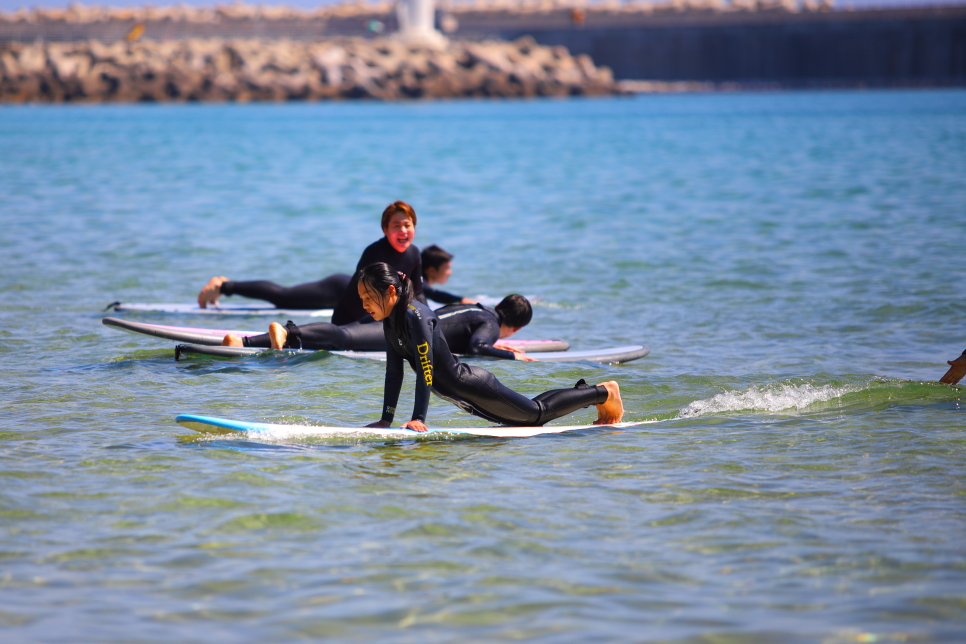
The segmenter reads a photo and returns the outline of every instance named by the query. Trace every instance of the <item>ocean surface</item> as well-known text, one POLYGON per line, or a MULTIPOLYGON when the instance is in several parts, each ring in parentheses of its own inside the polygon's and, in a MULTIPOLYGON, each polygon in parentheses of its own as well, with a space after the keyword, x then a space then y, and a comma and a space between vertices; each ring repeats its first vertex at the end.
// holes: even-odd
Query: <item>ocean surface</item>
MULTIPOLYGON (((868 92, 660 96, 598 100, 366 104, 50 106, 0 107, 0 640, 7 642, 280 642, 284 641, 734 643, 961 642, 966 633, 966 389, 935 382, 966 346, 966 91, 868 92), (519 337, 568 340, 575 349, 646 343, 652 355, 628 364, 487 362, 504 383, 530 395, 585 379, 619 381, 629 420, 660 421, 621 431, 599 429, 525 439, 318 440, 255 441, 240 435, 205 436, 173 423, 179 412, 298 424, 362 425, 379 417, 384 366, 330 355, 173 360, 173 343, 119 333, 100 324, 109 302, 190 302, 212 274, 293 284, 352 270, 363 247, 380 237, 379 214, 394 199, 408 200, 418 212, 417 245, 439 244, 457 256, 448 289, 469 296, 519 292, 537 298, 534 321, 519 337)), ((262 329, 271 319, 128 315, 134 320, 220 328, 262 329)), ((435 398, 428 422, 450 427, 486 424, 435 398)), ((409 417, 413 378, 408 376, 397 419, 409 417)), ((591 408, 554 423, 590 423, 591 408)))

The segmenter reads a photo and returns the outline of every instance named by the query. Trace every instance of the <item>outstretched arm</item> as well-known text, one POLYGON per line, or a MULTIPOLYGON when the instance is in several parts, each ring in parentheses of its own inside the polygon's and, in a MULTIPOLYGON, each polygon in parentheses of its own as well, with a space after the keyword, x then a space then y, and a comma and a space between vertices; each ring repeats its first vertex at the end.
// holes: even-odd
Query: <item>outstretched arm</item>
POLYGON ((438 320, 434 317, 424 319, 418 308, 413 307, 406 316, 408 327, 411 349, 415 357, 416 369, 416 382, 414 408, 411 421, 418 424, 407 423, 405 426, 421 431, 425 431, 425 424, 434 377, 434 337, 438 320))
POLYGON ((434 288, 424 281, 423 286, 423 290, 426 297, 431 300, 440 304, 447 304, 462 303, 463 298, 459 296, 434 288))
POLYGON ((403 359, 392 347, 387 337, 386 366, 386 371, 384 387, 384 399, 381 420, 366 426, 368 427, 381 428, 390 427, 393 420, 404 376, 403 359))
POLYGON ((471 355, 478 355, 489 356, 503 359, 532 361, 532 358, 526 357, 522 351, 509 350, 505 348, 497 348, 495 345, 500 336, 500 326, 495 319, 479 325, 473 332, 469 342, 469 351, 471 355))

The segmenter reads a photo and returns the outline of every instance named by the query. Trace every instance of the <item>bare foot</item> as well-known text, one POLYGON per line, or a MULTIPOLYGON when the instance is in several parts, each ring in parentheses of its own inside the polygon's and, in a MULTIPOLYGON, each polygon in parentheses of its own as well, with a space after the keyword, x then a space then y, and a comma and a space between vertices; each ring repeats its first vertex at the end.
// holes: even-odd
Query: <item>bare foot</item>
POLYGON ((268 332, 273 350, 274 349, 279 350, 284 348, 287 341, 288 333, 287 329, 281 325, 274 322, 270 324, 268 332))
POLYGON ((608 396, 605 402, 596 406, 598 410, 598 419, 593 423, 597 425, 607 425, 616 423, 622 420, 624 409, 621 397, 618 383, 614 381, 603 382, 598 385, 603 386, 608 390, 608 396))
POLYGON ((216 277, 212 277, 199 293, 197 301, 200 308, 207 308, 208 303, 218 305, 217 299, 221 295, 220 286, 229 279, 221 275, 216 277))
POLYGON ((242 338, 238 336, 231 334, 227 334, 223 339, 221 345, 231 347, 242 347, 244 346, 242 338))
POLYGON ((951 384, 957 384, 966 374, 966 351, 964 351, 962 355, 955 359, 947 362, 951 367, 940 379, 939 382, 951 384))

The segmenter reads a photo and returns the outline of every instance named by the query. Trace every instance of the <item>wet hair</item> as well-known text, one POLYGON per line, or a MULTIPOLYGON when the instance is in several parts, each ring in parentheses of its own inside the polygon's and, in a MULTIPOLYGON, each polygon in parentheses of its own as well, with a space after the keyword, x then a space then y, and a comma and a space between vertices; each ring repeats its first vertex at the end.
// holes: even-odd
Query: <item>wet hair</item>
POLYGON ((381 298, 385 299, 389 286, 395 286, 398 300, 389 316, 393 324, 401 335, 406 335, 404 317, 406 309, 413 300, 414 290, 412 280, 407 276, 399 272, 384 262, 378 262, 361 269, 358 274, 358 281, 368 292, 377 294, 381 298))
POLYGON ((517 294, 512 294, 505 297, 495 308, 500 317, 501 323, 509 327, 518 328, 526 326, 532 319, 532 307, 530 303, 524 296, 517 294))
POLYGON ((451 261, 454 256, 438 246, 434 244, 423 249, 421 256, 421 260, 422 268, 424 272, 429 268, 438 269, 444 264, 451 261))
POLYGON ((411 220, 413 226, 416 226, 417 218, 415 211, 410 205, 402 201, 398 200, 391 204, 383 211, 381 224, 383 231, 387 230, 391 219, 396 214, 401 213, 411 220))

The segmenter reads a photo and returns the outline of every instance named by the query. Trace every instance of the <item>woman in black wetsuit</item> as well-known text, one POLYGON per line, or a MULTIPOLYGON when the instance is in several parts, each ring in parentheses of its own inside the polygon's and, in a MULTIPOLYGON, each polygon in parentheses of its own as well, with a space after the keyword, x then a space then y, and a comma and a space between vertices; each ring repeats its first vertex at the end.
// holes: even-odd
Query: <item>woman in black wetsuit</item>
MULTIPOLYGON (((354 277, 342 274, 336 274, 319 281, 286 288, 269 281, 234 282, 222 276, 211 278, 198 295, 198 306, 205 309, 208 303, 217 304, 217 299, 222 295, 238 295, 268 301, 279 308, 298 309, 315 309, 334 308, 332 323, 338 325, 350 324, 364 317, 365 313, 359 301, 354 277)), ((399 270, 417 276, 421 275, 422 269, 419 249, 412 244, 415 234, 416 214, 410 205, 397 200, 383 211, 381 224, 384 236, 365 249, 357 265, 356 271, 374 262, 385 262, 399 270)), ((417 278, 415 282, 417 299, 425 303, 421 279, 417 278)))
POLYGON ((365 323, 368 319, 362 320, 366 314, 359 297, 357 286, 359 270, 373 263, 384 262, 396 270, 413 276, 414 298, 425 304, 421 275, 422 269, 419 249, 412 243, 415 236, 416 214, 411 206, 401 201, 395 201, 384 210, 381 223, 384 237, 373 243, 364 250, 346 291, 333 312, 331 323, 335 325, 343 325, 358 321, 365 323))
POLYGON ((365 267, 357 276, 358 293, 365 309, 375 321, 382 321, 388 350, 382 418, 368 427, 389 427, 393 419, 403 379, 403 360, 408 361, 417 377, 413 418, 401 426, 421 432, 428 430, 425 424, 431 390, 467 412, 497 423, 512 426, 537 426, 594 404, 598 410, 597 424, 611 424, 621 421, 623 410, 618 383, 611 381, 591 387, 582 380, 572 389, 550 390, 530 399, 509 389, 485 369, 462 363, 452 355, 440 330, 439 320, 429 308, 413 299, 413 284, 407 277, 382 262, 365 267))

